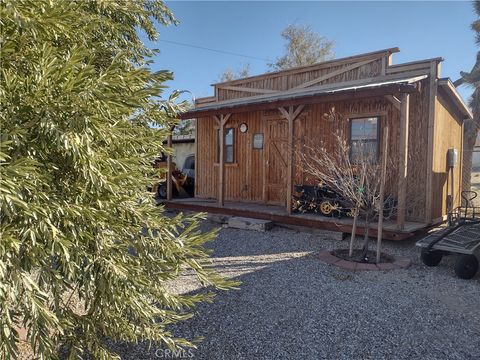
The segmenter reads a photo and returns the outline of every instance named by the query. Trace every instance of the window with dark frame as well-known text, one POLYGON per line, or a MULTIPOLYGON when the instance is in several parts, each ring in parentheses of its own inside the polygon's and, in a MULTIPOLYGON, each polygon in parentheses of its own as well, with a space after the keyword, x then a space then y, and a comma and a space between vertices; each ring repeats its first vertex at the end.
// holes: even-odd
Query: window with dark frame
MULTIPOLYGON (((235 159, 234 152, 234 140, 235 142, 234 128, 226 128, 224 131, 224 163, 234 163, 235 159)), ((220 136, 219 138, 220 131, 218 128, 216 131, 216 138, 217 144, 216 142, 217 151, 216 162, 219 163, 220 153, 220 136)))
POLYGON ((366 117, 362 118, 350 118, 350 161, 353 163, 358 163, 360 159, 365 158, 372 162, 378 161, 379 130, 379 121, 380 117, 366 117))

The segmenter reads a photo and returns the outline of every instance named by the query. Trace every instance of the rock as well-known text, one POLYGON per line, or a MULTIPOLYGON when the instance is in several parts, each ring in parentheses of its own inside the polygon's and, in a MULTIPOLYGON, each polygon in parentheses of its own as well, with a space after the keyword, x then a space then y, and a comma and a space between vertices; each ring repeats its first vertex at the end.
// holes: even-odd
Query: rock
POLYGON ((214 223, 220 224, 224 224, 228 223, 229 217, 228 215, 218 214, 212 213, 208 213, 207 217, 207 221, 208 220, 214 223))

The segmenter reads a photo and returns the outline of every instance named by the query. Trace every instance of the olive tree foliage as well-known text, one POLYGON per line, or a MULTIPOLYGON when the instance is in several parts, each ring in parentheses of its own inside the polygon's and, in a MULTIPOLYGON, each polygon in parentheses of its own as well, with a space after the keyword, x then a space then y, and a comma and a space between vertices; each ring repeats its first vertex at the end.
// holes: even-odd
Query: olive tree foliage
POLYGON ((308 26, 289 25, 282 31, 281 35, 285 42, 285 54, 277 59, 272 63, 267 65, 274 70, 284 70, 296 67, 310 65, 320 62, 333 59, 335 56, 333 50, 334 46, 334 42, 316 33, 308 26))
POLYGON ((1 128, 0 257, 0 353, 3 358, 18 357, 19 328, 27 328, 27 340, 37 359, 55 359, 61 345, 70 359, 82 358, 85 351, 98 359, 117 358, 104 346, 104 338, 128 342, 146 340, 172 347, 193 345, 188 340, 174 338, 167 325, 189 318, 194 304, 212 298, 208 292, 197 295, 175 295, 165 286, 185 269, 193 270, 202 284, 224 289, 232 286, 207 267, 208 255, 203 245, 215 236, 214 232, 201 233, 198 229, 199 217, 165 216, 161 207, 156 207, 145 187, 155 181, 151 161, 163 149, 162 141, 182 105, 175 105, 175 95, 168 99, 161 98, 165 81, 173 78, 169 71, 152 72, 146 67, 152 51, 144 47, 138 35, 142 29, 151 40, 158 36, 153 23, 168 24, 177 22, 163 2, 154 0, 124 1, 107 1, 18 0, 1 2, 1 51, 0 124, 1 128))
MULTIPOLYGON (((480 126, 480 50, 477 54, 476 61, 472 69, 468 72, 461 72, 461 77, 454 83, 457 87, 464 84, 473 87, 473 93, 469 101, 469 105, 473 113, 473 119, 465 121, 464 126, 464 157, 462 170, 463 184, 463 190, 469 190, 471 183, 472 161, 472 155, 480 126)), ((473 1, 474 10, 477 18, 471 25, 471 29, 475 32, 475 41, 477 46, 480 46, 480 1, 473 1)))

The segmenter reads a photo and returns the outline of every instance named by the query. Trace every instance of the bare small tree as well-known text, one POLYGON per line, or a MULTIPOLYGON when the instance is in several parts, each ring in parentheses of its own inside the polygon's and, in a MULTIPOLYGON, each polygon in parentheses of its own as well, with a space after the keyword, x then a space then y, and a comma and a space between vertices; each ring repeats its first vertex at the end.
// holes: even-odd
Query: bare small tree
MULTIPOLYGON (((389 191, 385 191, 386 173, 385 169, 388 168, 390 172, 396 173, 398 168, 398 159, 394 156, 385 156, 387 146, 382 146, 382 155, 372 151, 367 142, 356 142, 354 150, 348 142, 344 132, 345 126, 339 126, 339 130, 333 136, 333 140, 330 144, 323 143, 310 145, 306 143, 298 152, 298 156, 301 160, 303 171, 315 180, 320 186, 324 186, 340 196, 343 208, 351 209, 349 214, 353 216, 352 233, 350 244, 349 257, 353 256, 353 246, 358 218, 364 219, 364 238, 361 249, 362 260, 368 260, 369 232, 372 222, 379 219, 379 213, 382 218, 395 216, 396 210, 396 203, 395 198, 389 191)), ((341 115, 333 112, 324 116, 341 125, 344 120, 341 115)), ((384 127, 383 145, 388 144, 388 126, 384 127)), ((381 234, 378 239, 377 254, 377 262, 380 261, 381 234)), ((334 203, 333 206, 341 207, 334 203)))
MULTIPOLYGON (((321 184, 338 194, 342 199, 342 206, 349 208, 354 218, 355 228, 358 215, 364 219, 364 240, 362 246, 362 259, 368 259, 369 230, 372 222, 376 220, 380 209, 384 209, 391 213, 395 210, 392 208, 394 201, 393 196, 387 193, 383 197, 383 204, 380 203, 382 184, 382 162, 378 161, 376 157, 367 151, 367 146, 361 143, 356 146, 355 157, 351 157, 351 148, 341 132, 333 136, 335 145, 333 149, 324 144, 306 149, 300 155, 303 159, 304 170, 321 184)), ((395 166, 394 162, 388 159, 390 167, 395 166)), ((351 240, 350 255, 352 257, 353 243, 351 240)))

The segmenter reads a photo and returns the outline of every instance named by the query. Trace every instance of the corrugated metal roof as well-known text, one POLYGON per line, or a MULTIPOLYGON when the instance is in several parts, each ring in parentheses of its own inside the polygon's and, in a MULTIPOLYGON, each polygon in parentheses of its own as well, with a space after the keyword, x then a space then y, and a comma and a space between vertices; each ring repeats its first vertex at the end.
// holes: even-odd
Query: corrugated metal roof
POLYGON ((315 95, 344 92, 353 90, 377 88, 380 87, 395 84, 411 84, 427 78, 429 75, 418 75, 420 76, 394 78, 385 76, 383 81, 375 81, 375 79, 367 79, 366 83, 354 86, 347 86, 340 84, 334 84, 330 87, 326 87, 325 85, 317 86, 299 90, 300 89, 294 89, 271 94, 247 97, 211 103, 211 104, 199 107, 189 111, 188 114, 195 115, 196 112, 212 110, 216 110, 224 108, 231 108, 242 105, 258 104, 283 100, 288 100, 308 96, 315 96, 315 95))

